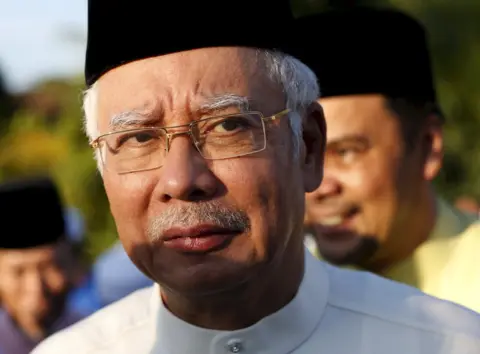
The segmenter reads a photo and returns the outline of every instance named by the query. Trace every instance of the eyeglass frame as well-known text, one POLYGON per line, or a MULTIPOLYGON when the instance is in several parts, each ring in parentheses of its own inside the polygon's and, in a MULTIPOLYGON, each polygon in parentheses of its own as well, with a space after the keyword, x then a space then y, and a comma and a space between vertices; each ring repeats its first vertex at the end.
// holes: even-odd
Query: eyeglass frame
MULTIPOLYGON (((112 135, 131 132, 140 131, 151 129, 158 130, 162 130, 165 132, 166 140, 165 154, 169 153, 171 142, 175 136, 188 135, 192 141, 196 149, 205 160, 218 160, 227 159, 251 155, 265 150, 267 138, 266 135, 266 128, 264 123, 268 121, 274 121, 291 112, 288 108, 275 114, 266 117, 259 111, 248 111, 223 115, 212 116, 193 121, 183 125, 159 127, 151 126, 114 131, 109 132, 101 135, 96 138, 89 143, 90 147, 94 149, 99 149, 101 139, 112 135), (204 157, 198 146, 198 142, 194 136, 193 127, 201 122, 216 119, 234 117, 243 114, 255 114, 261 117, 264 137, 264 145, 262 149, 229 157, 211 159, 204 157), (166 130, 181 128, 188 127, 188 130, 170 133, 166 130)), ((134 170, 127 172, 121 172, 121 174, 145 171, 162 167, 163 165, 154 168, 134 170)), ((102 164, 105 168, 105 163, 101 153, 99 154, 102 161, 102 164)))

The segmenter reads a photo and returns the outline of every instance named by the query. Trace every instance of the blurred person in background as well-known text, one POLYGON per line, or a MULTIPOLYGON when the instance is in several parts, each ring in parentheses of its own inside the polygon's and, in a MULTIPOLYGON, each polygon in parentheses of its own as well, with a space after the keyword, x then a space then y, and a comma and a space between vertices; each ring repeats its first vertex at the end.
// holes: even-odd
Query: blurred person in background
POLYGON ((0 213, 2 220, 2 236, 0 240, 0 298, 2 305, 0 312, 0 349, 9 354, 27 354, 44 338, 80 320, 82 315, 69 308, 67 302, 69 292, 74 286, 75 269, 76 264, 72 249, 65 232, 64 211, 60 197, 54 184, 48 177, 10 181, 0 184, 0 213))
POLYGON ((100 300, 102 306, 108 305, 128 295, 137 290, 153 285, 153 281, 144 275, 132 262, 126 253, 121 243, 117 242, 110 248, 98 257, 93 266, 93 283, 100 300))
POLYGON ((45 340, 33 354, 130 354, 163 353, 167 354, 286 353, 424 354, 480 352, 480 315, 463 307, 425 295, 416 289, 364 272, 347 271, 317 260, 305 250, 303 228, 305 193, 315 191, 322 179, 326 128, 322 110, 318 102, 318 84, 314 73, 294 57, 294 21, 288 0, 245 0, 238 6, 226 6, 221 0, 190 2, 187 12, 183 2, 140 0, 90 1, 86 63, 85 128, 96 154, 110 207, 122 245, 135 266, 157 283, 106 307, 84 321, 45 340), (185 23, 196 30, 190 32, 171 23, 185 23), (169 21, 158 21, 161 13, 169 21))
POLYGON ((354 8, 346 10, 334 10, 312 17, 305 24, 304 33, 328 33, 321 41, 321 47, 306 48, 306 61, 316 72, 322 89, 320 102, 324 109, 328 128, 324 180, 319 188, 306 196, 306 225, 316 241, 314 253, 320 252, 322 258, 337 265, 352 265, 419 288, 426 293, 457 302, 480 312, 479 269, 480 232, 474 224, 478 216, 460 211, 442 200, 435 192, 431 183, 441 168, 443 155, 443 118, 436 97, 425 30, 416 20, 400 12, 380 9, 354 8), (457 272, 458 267, 473 270, 457 272))
POLYGON ((98 285, 94 279, 94 272, 90 265, 86 264, 83 258, 84 244, 86 233, 85 221, 81 213, 77 208, 71 207, 67 207, 64 212, 65 228, 65 235, 72 251, 72 260, 75 264, 73 270, 73 281, 74 285, 68 296, 67 305, 69 309, 85 317, 100 309, 103 305, 100 299, 98 285))
POLYGON ((462 196, 458 198, 457 198, 455 202, 455 207, 466 212, 479 215, 480 211, 480 206, 478 202, 475 198, 467 196, 462 196))

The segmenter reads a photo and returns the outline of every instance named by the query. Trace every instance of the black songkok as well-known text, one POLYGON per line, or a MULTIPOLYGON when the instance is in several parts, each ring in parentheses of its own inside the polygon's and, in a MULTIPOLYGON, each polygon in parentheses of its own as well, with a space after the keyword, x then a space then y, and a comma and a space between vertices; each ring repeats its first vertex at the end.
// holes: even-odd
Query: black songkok
POLYGON ((279 50, 288 53, 290 40, 292 36, 293 17, 288 0, 244 0, 234 1, 206 0, 186 2, 185 1, 131 0, 88 0, 88 33, 85 72, 86 84, 90 86, 107 71, 126 63, 150 57, 207 47, 231 46, 250 47, 273 50, 279 50))
POLYGON ((315 72, 318 78, 322 97, 377 93, 396 98, 408 98, 420 102, 437 102, 425 29, 420 23, 404 13, 389 9, 376 9, 360 7, 343 10, 334 10, 302 18, 297 25, 299 40, 302 35, 304 45, 298 48, 297 56, 315 72), (313 43, 312 36, 317 40, 313 43))
POLYGON ((53 182, 48 178, 41 178, 17 180, 6 182, 0 185, 0 217, 2 221, 2 230, 0 240, 0 249, 23 249, 32 248, 55 243, 65 237, 65 227, 61 200, 57 190, 53 182))

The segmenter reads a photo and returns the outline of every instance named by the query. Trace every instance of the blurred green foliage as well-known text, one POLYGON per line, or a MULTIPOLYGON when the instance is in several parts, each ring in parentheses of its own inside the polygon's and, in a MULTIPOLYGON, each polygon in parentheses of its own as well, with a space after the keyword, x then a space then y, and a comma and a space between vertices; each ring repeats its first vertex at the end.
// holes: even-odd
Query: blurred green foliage
POLYGON ((10 116, 0 117, 3 129, 0 138, 0 179, 12 178, 19 176, 49 174, 57 181, 66 203, 78 207, 83 213, 89 229, 86 251, 87 255, 93 257, 110 245, 115 238, 115 229, 108 208, 108 204, 100 177, 97 171, 92 151, 82 129, 82 121, 81 104, 83 83, 81 79, 73 79, 69 81, 57 81, 53 80, 42 83, 25 94, 15 97, 18 107, 10 116))
MULTIPOLYGON (((22 95, 11 96, 7 93, 0 76, 0 180, 20 176, 49 173, 57 180, 66 202, 83 210, 89 230, 87 244, 87 256, 94 257, 114 241, 116 237, 114 224, 109 212, 108 203, 93 157, 93 153, 83 132, 81 105, 83 82, 81 78, 74 78, 70 81, 50 80, 40 84, 22 95)), ((454 1, 438 0, 291 0, 297 15, 320 11, 326 7, 339 6, 348 6, 354 3, 379 6, 394 6, 413 14, 426 25, 430 33, 430 41, 441 105, 447 117, 446 130, 446 154, 443 171, 436 181, 437 189, 449 200, 464 193, 480 199, 480 145, 476 138, 480 130, 480 54, 480 2, 476 0, 458 0, 454 1)), ((324 33, 319 33, 315 37, 320 41, 324 33)))

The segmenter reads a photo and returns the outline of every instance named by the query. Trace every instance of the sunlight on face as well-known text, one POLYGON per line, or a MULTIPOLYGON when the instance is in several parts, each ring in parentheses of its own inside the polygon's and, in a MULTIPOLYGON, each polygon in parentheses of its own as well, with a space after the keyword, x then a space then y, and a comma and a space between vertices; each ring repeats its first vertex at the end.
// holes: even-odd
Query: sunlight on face
POLYGON ((341 264, 363 262, 374 254, 380 246, 389 240, 400 219, 404 216, 414 201, 421 182, 421 164, 415 164, 404 153, 404 145, 402 131, 399 119, 387 108, 384 97, 380 95, 354 95, 326 98, 320 100, 325 112, 328 129, 324 179, 321 186, 313 193, 306 194, 307 208, 306 219, 318 236, 319 248, 323 256, 332 262, 341 264))
MULTIPOLYGON (((121 240, 129 255, 139 268, 155 280, 179 291, 216 291, 222 288, 235 286, 258 274, 258 269, 267 266, 273 258, 283 253, 292 233, 300 234, 303 219, 304 189, 301 165, 292 152, 292 135, 286 118, 266 123, 268 141, 266 149, 253 155, 217 160, 205 160, 188 135, 175 136, 160 168, 127 174, 119 174, 104 170, 104 181, 111 208, 121 240), (166 240, 174 236, 193 234, 214 235, 210 237, 197 238, 179 237, 175 242, 166 240)), ((206 110, 205 105, 214 97, 231 96, 245 98, 250 110, 260 111, 265 117, 285 110, 285 99, 281 87, 260 73, 255 50, 235 48, 211 48, 173 54, 134 62, 114 69, 99 80, 99 104, 98 109, 100 134, 111 130, 111 118, 125 111, 140 112, 144 119, 135 126, 176 126, 212 116, 240 113, 247 108, 240 105, 219 105, 206 110)), ((183 131, 185 127, 172 129, 173 132, 183 131)))

